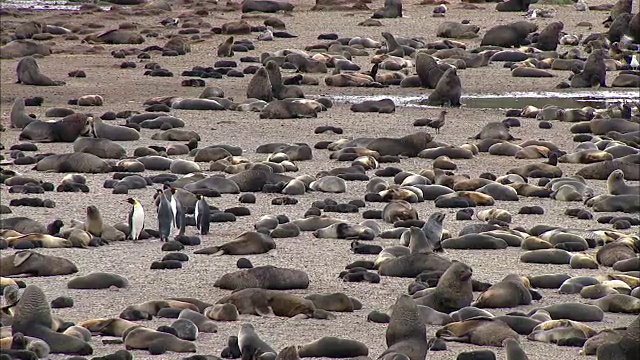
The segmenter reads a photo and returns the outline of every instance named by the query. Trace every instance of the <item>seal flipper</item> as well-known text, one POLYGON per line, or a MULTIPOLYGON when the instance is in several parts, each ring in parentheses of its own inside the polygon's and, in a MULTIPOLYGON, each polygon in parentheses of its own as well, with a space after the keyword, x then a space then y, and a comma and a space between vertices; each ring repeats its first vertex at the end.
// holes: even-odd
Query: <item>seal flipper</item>
POLYGON ((91 355, 93 352, 91 345, 84 341, 74 337, 60 333, 58 333, 41 325, 35 325, 31 331, 29 331, 28 335, 43 340, 49 345, 51 353, 58 353, 80 355, 91 355))

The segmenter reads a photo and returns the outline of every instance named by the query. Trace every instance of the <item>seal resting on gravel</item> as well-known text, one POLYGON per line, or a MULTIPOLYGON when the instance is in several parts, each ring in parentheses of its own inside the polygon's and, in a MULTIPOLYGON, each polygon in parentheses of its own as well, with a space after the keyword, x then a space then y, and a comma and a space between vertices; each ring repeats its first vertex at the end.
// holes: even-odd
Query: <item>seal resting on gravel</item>
POLYGON ((222 245, 209 247, 195 251, 194 254, 219 255, 238 255, 261 254, 276 248, 276 244, 273 239, 269 235, 252 231, 247 231, 238 236, 234 240, 222 245))
POLYGON ((591 179, 606 180, 614 170, 618 170, 622 171, 626 180, 640 180, 640 154, 633 154, 609 161, 605 161, 588 165, 583 167, 577 171, 576 175, 579 175, 586 179, 591 179))
POLYGON ((90 118, 83 114, 77 113, 65 117, 61 120, 50 122, 46 122, 38 120, 31 122, 25 126, 19 136, 19 140, 29 140, 35 142, 74 142, 80 136, 90 135, 91 131, 91 125, 90 118))
POLYGON ((531 304, 532 296, 528 286, 528 280, 526 281, 520 276, 513 274, 509 274, 499 282, 493 285, 487 290, 481 294, 475 302, 470 305, 481 308, 503 308, 516 307, 520 305, 527 305, 531 304))
POLYGON ((516 139, 509 132, 509 127, 501 122, 490 122, 485 125, 481 131, 472 138, 480 140, 489 139, 504 140, 508 141, 516 139))
POLYGON ((37 171, 50 171, 62 173, 66 172, 87 173, 106 173, 111 171, 112 169, 111 165, 95 155, 86 153, 70 153, 68 154, 51 155, 39 160, 34 169, 37 171))
POLYGON ((308 275, 304 272, 299 270, 280 268, 272 266, 261 266, 253 268, 225 274, 215 282, 214 286, 224 289, 233 290, 249 288, 259 288, 276 290, 305 289, 309 287, 309 280, 308 275))
POLYGON ((364 356, 365 357, 368 355, 369 351, 366 345, 359 341, 334 337, 324 337, 313 342, 302 345, 299 350, 299 357, 319 357, 342 358, 347 358, 364 356))
POLYGON ((288 98, 283 100, 274 100, 270 102, 264 107, 260 113, 260 119, 283 119, 306 118, 315 118, 320 111, 322 111, 323 107, 320 103, 314 100, 292 98, 288 98))
POLYGON ((286 317, 300 317, 301 315, 308 318, 313 318, 316 308, 312 301, 303 298, 298 296, 280 291, 257 288, 247 288, 236 291, 229 295, 225 296, 216 302, 216 304, 231 304, 236 306, 239 314, 246 314, 262 316, 271 315, 286 317))
POLYGON ((89 355, 93 353, 91 345, 80 339, 67 335, 59 333, 53 330, 54 326, 50 307, 42 290, 38 287, 34 285, 29 285, 25 289, 16 307, 13 321, 11 328, 13 334, 20 333, 43 340, 49 345, 51 353, 57 353, 79 355, 89 355))
POLYGON ((52 54, 51 47, 47 45, 42 43, 29 40, 19 39, 21 40, 14 40, 1 47, 0 48, 0 58, 4 59, 15 58, 20 58, 24 57, 38 54, 43 56, 47 56, 52 54))
POLYGON ((629 324, 619 340, 614 342, 601 345, 597 350, 597 360, 633 360, 636 355, 640 352, 640 315, 638 315, 633 322, 629 324))
POLYGON ((418 132, 399 138, 377 138, 367 144, 365 148, 378 152, 380 156, 390 155, 391 156, 398 156, 400 155, 412 157, 416 157, 420 151, 424 150, 433 139, 431 135, 425 132, 418 132))
POLYGON ((134 129, 122 126, 108 124, 100 120, 102 119, 89 117, 88 120, 91 125, 93 133, 96 138, 100 138, 107 139, 114 141, 135 141, 140 139, 140 133, 134 129))
POLYGON ((0 258, 0 276, 12 276, 26 274, 33 276, 46 276, 69 275, 77 272, 78 270, 75 264, 64 258, 49 255, 41 254, 37 252, 29 250, 23 250, 7 256, 0 258))
POLYGON ((490 46, 490 45, 503 47, 505 48, 516 47, 524 45, 528 42, 526 39, 529 34, 537 30, 538 26, 533 23, 525 21, 518 21, 509 24, 496 26, 488 30, 485 34, 481 42, 481 46, 490 46))
POLYGON ((456 107, 461 106, 460 99, 462 93, 462 89, 460 79, 457 74, 456 68, 452 67, 445 71, 438 81, 434 91, 431 93, 426 101, 426 104, 432 106, 451 106, 456 107))
POLYGON ((450 341, 467 342, 475 345, 501 347, 506 339, 513 339, 517 341, 519 337, 518 333, 511 329, 507 324, 500 320, 486 317, 478 317, 448 324, 436 332, 436 336, 445 340, 450 341))
POLYGON ((128 328, 123 335, 124 342, 126 349, 139 349, 150 350, 157 347, 165 351, 182 352, 196 352, 196 347, 193 342, 181 339, 172 334, 154 330, 141 326, 128 328))
POLYGON ((21 83, 25 85, 50 86, 58 86, 66 84, 61 81, 54 81, 45 75, 41 73, 38 65, 35 59, 31 56, 28 56, 22 59, 21 59, 17 66, 16 70, 17 76, 17 83, 21 83))

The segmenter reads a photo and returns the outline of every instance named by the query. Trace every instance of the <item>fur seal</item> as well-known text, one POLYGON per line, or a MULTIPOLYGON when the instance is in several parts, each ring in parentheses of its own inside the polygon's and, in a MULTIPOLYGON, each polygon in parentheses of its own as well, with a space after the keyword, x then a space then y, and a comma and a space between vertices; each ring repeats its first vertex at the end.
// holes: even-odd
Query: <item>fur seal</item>
POLYGON ((52 86, 58 86, 66 84, 61 81, 54 81, 45 75, 41 73, 38 65, 35 59, 31 56, 26 56, 20 60, 18 64, 16 69, 17 77, 17 83, 21 83, 25 85, 52 86))
POLYGON ((139 324, 124 319, 116 318, 97 318, 80 322, 76 325, 83 327, 87 329, 93 333, 97 333, 100 335, 107 336, 122 337, 125 331, 130 328, 139 326, 139 324))
POLYGON ((624 178, 624 173, 622 170, 616 169, 608 176, 607 181, 607 189, 610 195, 618 195, 629 194, 627 195, 636 194, 640 194, 640 186, 632 186, 625 184, 624 178))
POLYGON ((368 356, 369 351, 366 345, 359 341, 334 337, 324 337, 315 341, 301 346, 298 351, 300 357, 318 357, 341 358, 348 358, 353 357, 368 356))
POLYGON ((451 265, 440 278, 434 291, 427 295, 415 300, 417 304, 427 306, 437 311, 445 313, 451 313, 471 304, 473 297, 471 280, 472 270, 469 266, 461 262, 453 261, 451 265))
POLYGON ((67 283, 67 287, 70 289, 106 289, 112 286, 119 288, 124 288, 128 287, 128 280, 120 275, 110 273, 94 272, 87 275, 74 278, 67 283))
POLYGON ((81 355, 89 355, 93 353, 92 347, 86 342, 73 336, 57 333, 53 329, 53 321, 50 307, 42 290, 38 287, 34 285, 29 285, 25 289, 15 309, 15 314, 11 328, 14 335, 19 332, 25 335, 38 338, 46 342, 49 346, 52 353, 57 353, 81 355))
POLYGON ((254 288, 246 288, 234 292, 218 300, 216 304, 231 304, 235 306, 239 314, 248 314, 261 316, 272 315, 284 317, 292 317, 313 318, 318 316, 317 311, 312 301, 297 296, 280 291, 254 288))
POLYGON ((598 360, 612 359, 619 360, 632 360, 636 354, 640 351, 640 315, 638 315, 622 334, 621 339, 613 342, 601 345, 596 352, 598 360))
POLYGON ((306 289, 309 285, 309 280, 308 276, 305 272, 298 270, 274 267, 275 266, 261 266, 245 270, 228 273, 221 276, 214 284, 215 287, 232 290, 249 288, 253 287, 258 288, 279 290, 294 289, 306 289))
POLYGON ((386 332, 386 339, 387 349, 378 357, 386 360, 404 358, 411 360, 424 360, 429 349, 429 344, 427 340, 427 334, 425 326, 420 319, 420 313, 416 304, 409 296, 403 294, 398 297, 393 307, 392 314, 386 332))
POLYGON ((22 129, 35 120, 35 119, 30 116, 26 113, 24 99, 18 95, 15 99, 11 109, 10 116, 10 123, 11 127, 16 128, 22 129))
POLYGON ((399 220, 417 220, 418 216, 417 212, 412 206, 409 202, 402 200, 394 200, 390 202, 383 208, 382 215, 383 220, 388 223, 394 223, 399 220))
POLYGON ((481 46, 497 46, 505 48, 522 46, 527 42, 526 38, 531 33, 537 30, 538 26, 533 23, 525 21, 518 21, 504 25, 499 25, 489 29, 485 34, 481 42, 481 46))
POLYGON ((194 343, 190 341, 183 340, 172 334, 153 330, 142 326, 128 328, 124 334, 124 343, 127 350, 138 349, 150 350, 155 346, 160 345, 165 351, 184 352, 196 352, 196 347, 194 343))
POLYGON ((610 294, 595 301, 594 304, 604 311, 608 312, 621 313, 640 314, 640 299, 634 297, 629 295, 623 294, 610 294))
POLYGON ((268 102, 272 101, 274 98, 270 80, 267 71, 264 67, 261 67, 253 76, 248 85, 246 95, 249 99, 253 98, 262 100, 268 102))
POLYGON ((555 51, 559 43, 560 37, 560 32, 564 29, 564 24, 561 22, 552 22, 543 29, 538 36, 538 40, 534 45, 536 48, 542 51, 555 51))
POLYGON ((244 255, 265 253, 276 248, 276 244, 269 235, 251 231, 249 231, 241 234, 232 241, 222 245, 218 246, 209 247, 195 251, 194 254, 219 255, 244 255))
POLYGON ((91 125, 90 118, 83 114, 76 113, 65 117, 60 120, 52 122, 45 122, 38 120, 34 120, 25 126, 19 136, 19 140, 29 140, 33 142, 74 142, 80 136, 84 136, 91 133, 91 125))
POLYGON ((520 305, 527 305, 531 304, 532 296, 530 291, 527 286, 528 284, 528 278, 526 283, 523 278, 514 274, 509 274, 499 282, 493 285, 479 296, 477 300, 470 305, 482 308, 501 308, 516 307, 520 305))
POLYGON ((437 337, 450 341, 466 342, 477 345, 486 346, 503 347, 506 339, 513 339, 517 341, 520 336, 503 321, 491 318, 480 317, 452 323, 446 325, 435 333, 437 337))
POLYGON ((264 342, 256 332, 253 326, 249 323, 243 323, 238 333, 238 345, 242 356, 242 360, 246 360, 263 357, 267 358, 272 356, 275 357, 276 353, 266 342, 264 342))
POLYGON ((122 126, 113 125, 105 123, 102 119, 89 117, 88 119, 92 128, 93 133, 96 138, 100 138, 107 139, 114 141, 135 141, 140 139, 140 133, 134 129, 122 126))
POLYGON ((456 68, 452 67, 444 72, 438 81, 434 91, 429 96, 426 101, 426 104, 430 106, 450 106, 457 107, 461 106, 460 99, 462 93, 462 89, 460 79, 458 76, 456 68))
POLYGON ((77 267, 70 261, 64 258, 41 254, 31 250, 23 250, 7 256, 0 258, 0 276, 9 276, 27 274, 34 276, 46 276, 67 275, 75 273, 78 271, 77 267))
POLYGON ((605 50, 601 49, 596 49, 590 54, 585 63, 582 71, 571 78, 571 87, 576 88, 583 88, 597 86, 606 87, 606 65, 604 61, 606 54, 605 50))

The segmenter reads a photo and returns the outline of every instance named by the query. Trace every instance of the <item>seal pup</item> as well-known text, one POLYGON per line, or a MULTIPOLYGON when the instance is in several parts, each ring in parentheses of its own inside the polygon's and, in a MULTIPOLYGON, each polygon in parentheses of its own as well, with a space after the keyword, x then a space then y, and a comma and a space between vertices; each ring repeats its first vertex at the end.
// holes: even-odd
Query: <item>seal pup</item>
POLYGON ((241 360, 247 360, 258 359, 270 353, 275 357, 277 353, 274 349, 265 342, 260 337, 256 332, 252 324, 248 323, 243 323, 238 333, 238 343, 242 356, 241 360))
POLYGON ((429 350, 429 344, 427 340, 427 332, 424 323, 421 321, 420 312, 416 304, 410 296, 402 293, 397 299, 393 306, 388 327, 386 331, 386 339, 387 349, 380 355, 379 359, 388 360, 406 357, 410 360, 424 360, 429 350))
POLYGON ((127 202, 132 205, 131 209, 128 215, 129 237, 127 238, 135 241, 139 239, 140 235, 144 228, 145 217, 144 210, 140 202, 133 198, 128 198, 127 202))
POLYGON ((203 195, 198 193, 196 196, 198 200, 195 207, 195 211, 194 215, 196 222, 196 227, 200 232, 201 235, 206 235, 209 233, 210 221, 210 208, 203 195))
POLYGON ((66 84, 60 81, 54 81, 45 75, 41 73, 38 65, 35 59, 31 56, 27 56, 20 60, 18 64, 16 69, 17 77, 17 83, 21 83, 25 85, 52 86, 58 86, 66 84))
POLYGON ((625 184, 624 172, 620 169, 616 169, 608 176, 607 181, 607 189, 610 195, 625 195, 640 194, 640 186, 632 186, 625 184))
POLYGON ((174 225, 174 217, 172 208, 170 203, 165 194, 161 189, 157 189, 156 191, 158 195, 159 201, 157 209, 157 219, 159 230, 159 234, 160 240, 166 242, 173 231, 174 225))
POLYGON ((234 37, 230 36, 222 43, 218 46, 217 51, 217 56, 220 57, 229 57, 233 56, 234 52, 233 52, 232 48, 234 41, 234 37))

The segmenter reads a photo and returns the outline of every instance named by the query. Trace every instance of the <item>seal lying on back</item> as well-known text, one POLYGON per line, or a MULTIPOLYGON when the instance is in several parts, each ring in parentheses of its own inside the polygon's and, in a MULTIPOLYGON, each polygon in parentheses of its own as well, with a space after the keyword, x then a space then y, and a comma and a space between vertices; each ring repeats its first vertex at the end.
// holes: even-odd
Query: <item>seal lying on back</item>
POLYGON ((35 59, 31 56, 28 56, 22 59, 21 59, 17 66, 16 70, 18 79, 16 83, 21 83, 27 85, 50 86, 56 86, 63 85, 66 83, 59 81, 54 81, 45 75, 41 73, 38 65, 35 59))
POLYGON ((386 332, 386 343, 388 347, 380 356, 379 359, 388 360, 401 358, 403 356, 411 360, 424 360, 429 349, 429 345, 425 326, 420 319, 420 313, 416 304, 408 295, 403 294, 399 296, 394 305, 392 314, 386 332))

